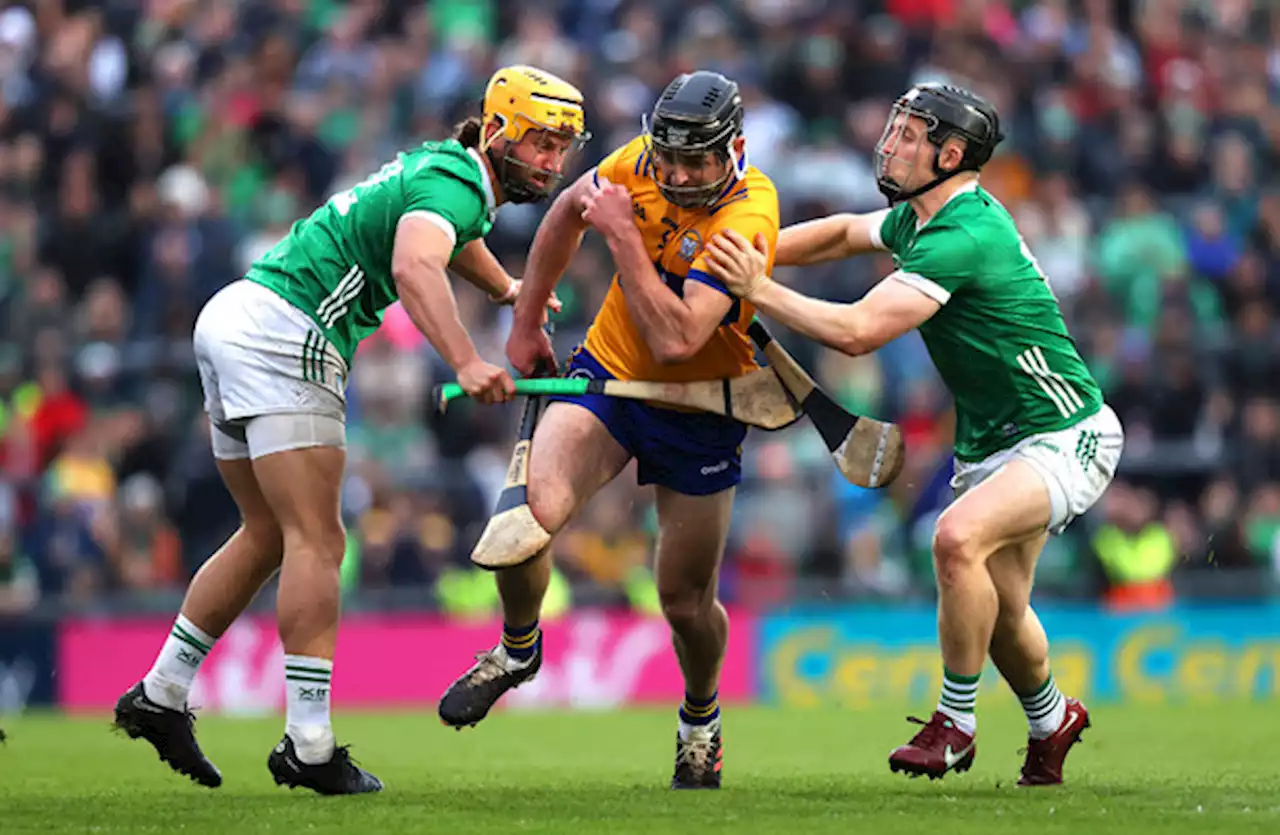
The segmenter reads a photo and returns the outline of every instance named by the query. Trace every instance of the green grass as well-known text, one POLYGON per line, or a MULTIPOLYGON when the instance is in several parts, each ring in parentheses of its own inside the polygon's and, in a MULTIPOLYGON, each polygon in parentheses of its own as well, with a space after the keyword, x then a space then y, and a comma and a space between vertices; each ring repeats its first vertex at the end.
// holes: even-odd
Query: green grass
POLYGON ((885 755, 912 732, 901 710, 795 712, 758 708, 726 711, 725 790, 676 794, 668 790, 675 720, 671 711, 494 715, 478 728, 458 734, 442 727, 432 714, 338 714, 341 740, 355 742, 354 754, 388 784, 384 794, 354 798, 324 798, 274 787, 264 763, 281 730, 280 720, 203 719, 197 726, 203 745, 226 776, 220 790, 204 790, 169 772, 145 745, 108 732, 105 718, 71 720, 47 714, 4 719, 9 744, 0 748, 0 832, 169 833, 328 832, 361 833, 590 832, 639 833, 713 832, 852 833, 1027 833, 1280 832, 1280 776, 1274 756, 1280 733, 1274 704, 1236 704, 1210 707, 1094 707, 1094 725, 1068 762, 1066 787, 1028 790, 1014 788, 1024 731, 1021 715, 1002 706, 983 711, 978 758, 973 771, 934 782, 889 774, 885 755))

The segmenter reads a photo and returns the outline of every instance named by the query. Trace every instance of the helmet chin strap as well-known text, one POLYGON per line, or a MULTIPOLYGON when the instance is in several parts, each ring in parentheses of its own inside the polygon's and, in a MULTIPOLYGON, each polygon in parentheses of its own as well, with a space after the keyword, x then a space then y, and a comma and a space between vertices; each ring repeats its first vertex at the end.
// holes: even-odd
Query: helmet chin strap
POLYGON ((934 146, 932 165, 935 178, 920 187, 909 191, 904 191, 888 178, 877 178, 878 187, 881 192, 889 201, 893 205, 916 198, 936 188, 961 173, 971 169, 963 167, 958 167, 949 171, 942 170, 938 164, 939 148, 934 146))

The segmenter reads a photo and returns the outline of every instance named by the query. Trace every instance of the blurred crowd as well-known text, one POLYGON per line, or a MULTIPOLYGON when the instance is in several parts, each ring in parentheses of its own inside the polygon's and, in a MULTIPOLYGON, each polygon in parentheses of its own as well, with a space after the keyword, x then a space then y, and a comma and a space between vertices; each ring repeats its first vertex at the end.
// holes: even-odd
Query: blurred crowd
MULTIPOLYGON (((1121 477, 1100 506, 1045 553, 1041 589, 1095 595, 1131 581, 1238 576, 1256 590, 1280 569, 1280 355, 1276 314, 1280 288, 1280 12, 1261 0, 400 0, 31 0, 0 3, 0 617, 52 600, 91 607, 173 593, 236 525, 236 512, 215 471, 189 344, 199 306, 330 194, 355 182, 404 147, 443 136, 476 109, 487 75, 500 64, 531 63, 567 77, 584 89, 592 138, 579 169, 635 135, 660 89, 681 70, 715 68, 742 84, 749 159, 778 183, 785 224, 832 212, 882 208, 869 157, 892 99, 912 83, 937 79, 970 86, 998 105, 1008 137, 982 179, 1014 214, 1061 301, 1078 343, 1129 433, 1121 477)), ((848 359, 787 336, 786 344, 851 409, 901 422, 908 436, 909 468, 891 490, 865 491, 843 483, 808 424, 751 436, 723 586, 728 599, 766 606, 820 589, 824 595, 929 595, 931 525, 949 497, 951 408, 918 337, 909 335, 872 357, 848 359)), ((416 606, 465 581, 468 554, 501 486, 517 410, 460 404, 443 417, 427 408, 426 394, 451 373, 395 307, 380 332, 360 349, 350 386, 349 469, 343 500, 350 535, 343 579, 355 605, 394 592, 416 606)), ((555 546, 566 597, 641 604, 654 527, 652 498, 629 471, 587 508, 555 546)), ((580 339, 613 273, 608 253, 591 235, 563 280, 555 343, 562 356, 580 339)), ((779 274, 811 294, 852 301, 893 267, 881 256, 779 274)), ((489 244, 516 275, 545 205, 503 208, 489 244)), ((487 358, 501 358, 509 312, 460 285, 462 316, 487 358)), ((476 587, 449 598, 459 608, 493 605, 476 587)))

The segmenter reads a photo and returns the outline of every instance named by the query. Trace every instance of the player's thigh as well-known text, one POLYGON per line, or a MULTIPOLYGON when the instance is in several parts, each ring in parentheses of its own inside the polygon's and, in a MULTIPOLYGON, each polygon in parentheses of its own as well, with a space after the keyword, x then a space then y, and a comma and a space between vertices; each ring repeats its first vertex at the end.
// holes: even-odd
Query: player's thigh
POLYGON ((676 604, 701 605, 714 594, 721 562, 728 538, 736 489, 732 487, 715 493, 699 495, 684 494, 658 485, 655 492, 658 524, 658 533, 655 560, 655 579, 665 607, 676 604))
POLYGON ((934 537, 934 555, 939 562, 985 562, 997 551, 1041 536, 1048 529, 1051 513, 1050 494, 1041 472, 1026 461, 1011 456, 996 472, 965 492, 940 515, 934 537))
POLYGON ((528 482, 528 499, 530 510, 541 525, 549 532, 556 533, 586 501, 620 473, 630 459, 630 454, 613 435, 594 410, 574 402, 555 401, 548 404, 536 427, 530 451, 528 482))
POLYGON ((238 507, 244 529, 259 549, 278 560, 282 551, 282 538, 280 526, 270 505, 263 494, 251 460, 247 457, 236 459, 219 459, 215 462, 223 481, 238 507))
MULTIPOLYGON (((313 445, 268 451, 252 458, 253 471, 263 497, 280 527, 286 547, 294 540, 319 548, 331 556, 343 553, 345 535, 340 516, 340 495, 345 465, 345 449, 336 445, 313 445)), ((278 419, 287 416, 265 416, 249 421, 250 446, 255 448, 258 435, 280 428, 278 419)))

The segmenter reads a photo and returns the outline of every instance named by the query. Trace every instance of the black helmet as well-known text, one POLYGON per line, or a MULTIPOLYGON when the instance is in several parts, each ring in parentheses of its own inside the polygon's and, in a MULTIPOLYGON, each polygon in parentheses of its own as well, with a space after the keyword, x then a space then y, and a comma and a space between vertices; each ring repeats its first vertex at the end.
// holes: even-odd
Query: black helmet
POLYGON ((963 171, 978 171, 991 157, 996 147, 1005 138, 1000 130, 999 117, 994 107, 982 97, 957 86, 933 83, 914 86, 896 101, 875 151, 877 180, 880 190, 893 204, 921 195, 963 171), (964 156, 957 167, 949 171, 938 169, 936 150, 933 164, 935 179, 916 188, 910 183, 897 183, 889 178, 887 166, 902 135, 907 120, 898 118, 903 115, 922 119, 927 124, 927 139, 938 151, 949 137, 960 137, 966 141, 964 156))
POLYGON ((679 76, 664 89, 644 127, 652 158, 649 168, 660 190, 668 201, 683 208, 698 208, 711 205, 719 198, 731 177, 738 173, 736 160, 716 182, 681 186, 668 184, 663 170, 687 159, 691 165, 700 165, 706 152, 713 152, 725 162, 730 162, 732 142, 742 134, 744 110, 738 84, 715 71, 699 71, 679 76))

